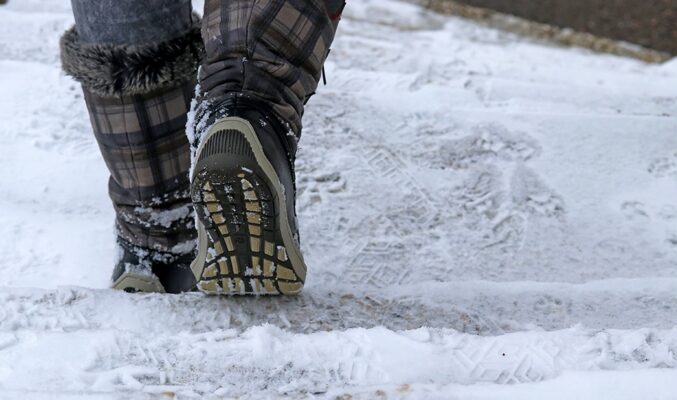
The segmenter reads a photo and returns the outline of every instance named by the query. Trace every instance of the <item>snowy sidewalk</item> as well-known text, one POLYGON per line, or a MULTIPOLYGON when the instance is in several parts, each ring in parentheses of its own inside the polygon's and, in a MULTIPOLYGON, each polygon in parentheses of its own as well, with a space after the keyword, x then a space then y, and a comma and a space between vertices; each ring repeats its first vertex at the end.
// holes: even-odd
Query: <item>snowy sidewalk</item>
POLYGON ((294 398, 518 399, 677 399, 677 63, 661 66, 538 43, 391 0, 357 0, 349 4, 327 67, 328 82, 309 103, 297 166, 301 238, 309 269, 308 287, 300 297, 279 299, 212 298, 199 295, 130 295, 106 289, 114 255, 113 214, 106 192, 107 173, 93 137, 79 87, 59 70, 58 37, 72 22, 68 1, 18 0, 0 8, 0 274, 0 399, 85 398, 274 398, 288 395, 294 398))

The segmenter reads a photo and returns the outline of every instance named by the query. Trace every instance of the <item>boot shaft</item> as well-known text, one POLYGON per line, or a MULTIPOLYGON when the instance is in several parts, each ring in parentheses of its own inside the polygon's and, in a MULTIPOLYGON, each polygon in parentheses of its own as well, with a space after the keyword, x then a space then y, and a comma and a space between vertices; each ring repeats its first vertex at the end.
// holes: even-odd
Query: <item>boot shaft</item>
POLYGON ((190 152, 185 133, 187 114, 193 95, 197 71, 202 52, 199 19, 195 19, 192 28, 181 36, 164 42, 139 44, 88 43, 82 40, 75 28, 66 32, 61 41, 63 66, 66 72, 81 82, 95 137, 110 173, 109 193, 116 211, 116 224, 119 237, 137 247, 166 253, 185 254, 193 250, 196 236, 189 194, 189 182, 190 152))
POLYGON ((341 10, 344 4, 343 0, 272 0, 255 2, 247 0, 206 0, 202 31, 205 44, 206 55, 199 76, 202 101, 217 102, 229 96, 245 96, 268 104, 278 117, 286 123, 293 134, 289 140, 298 140, 302 127, 301 120, 306 102, 315 93, 330 46, 333 40, 341 10))

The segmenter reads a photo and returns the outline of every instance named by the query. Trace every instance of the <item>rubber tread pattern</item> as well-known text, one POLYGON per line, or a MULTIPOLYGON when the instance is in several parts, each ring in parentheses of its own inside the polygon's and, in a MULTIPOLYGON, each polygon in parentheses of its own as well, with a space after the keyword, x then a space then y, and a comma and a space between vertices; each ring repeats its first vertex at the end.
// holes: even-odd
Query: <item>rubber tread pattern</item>
MULTIPOLYGON (((204 168, 195 175, 191 189, 193 202, 198 219, 205 229, 208 237, 208 250, 197 284, 199 290, 212 294, 245 295, 264 295, 295 294, 302 290, 304 282, 295 272, 287 253, 279 227, 280 215, 276 209, 277 195, 262 170, 258 171, 242 166, 227 169, 204 168)), ((222 130, 211 135, 200 154, 200 160, 215 154, 226 154, 246 157, 254 162, 248 166, 257 165, 253 150, 242 133, 236 130, 222 130)))
POLYGON ((205 145, 200 154, 199 161, 201 161, 208 157, 224 151, 222 150, 227 148, 229 153, 243 156, 254 160, 255 158, 254 153, 244 137, 237 130, 222 130, 215 133, 205 145))

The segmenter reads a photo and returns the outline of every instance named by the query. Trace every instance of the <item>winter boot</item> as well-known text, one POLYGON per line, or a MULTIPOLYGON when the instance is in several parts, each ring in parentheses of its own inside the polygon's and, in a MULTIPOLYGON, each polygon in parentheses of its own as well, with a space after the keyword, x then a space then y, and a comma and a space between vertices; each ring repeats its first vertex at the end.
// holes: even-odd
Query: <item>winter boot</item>
POLYGON ((77 25, 65 33, 61 41, 63 69, 81 83, 95 136, 111 175, 109 182, 109 193, 116 211, 119 256, 112 277, 112 287, 128 291, 180 292, 194 289, 196 281, 189 267, 195 253, 196 234, 189 188, 190 149, 185 133, 188 109, 193 96, 198 66, 203 52, 199 19, 191 14, 189 0, 152 0, 141 2, 134 0, 72 0, 77 25))
POLYGON ((224 105, 224 118, 216 118, 205 133, 196 152, 195 166, 191 176, 191 193, 198 219, 198 254, 192 266, 201 290, 211 293, 246 294, 293 294, 301 291, 306 275, 306 268, 300 249, 294 204, 295 194, 293 168, 289 159, 285 136, 286 130, 280 121, 258 109, 245 99, 232 99, 224 105))
POLYGON ((118 237, 118 259, 112 275, 113 288, 124 290, 128 292, 159 292, 178 293, 190 290, 194 287, 195 282, 190 265, 195 256, 193 252, 182 254, 169 253, 137 247, 118 237))
POLYGON ((306 267, 300 248, 295 206, 294 162, 304 105, 316 89, 343 6, 343 1, 302 0, 255 2, 244 0, 206 0, 203 29, 206 53, 200 74, 200 82, 192 136, 194 164, 191 174, 191 195, 197 215, 198 254, 192 266, 200 290, 208 293, 270 295, 300 293, 306 278, 306 267))

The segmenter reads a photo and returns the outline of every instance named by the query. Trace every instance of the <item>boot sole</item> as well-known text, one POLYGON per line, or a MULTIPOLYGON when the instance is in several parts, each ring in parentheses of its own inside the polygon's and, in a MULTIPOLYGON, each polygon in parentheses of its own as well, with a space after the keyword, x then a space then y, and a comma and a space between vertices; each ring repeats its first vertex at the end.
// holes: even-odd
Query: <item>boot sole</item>
POLYGON ((208 130, 196 154, 196 160, 200 160, 205 148, 209 157, 218 157, 218 168, 212 167, 193 172, 191 187, 191 193, 197 217, 198 241, 198 255, 191 265, 199 291, 211 294, 242 295, 294 295, 302 290, 306 274, 306 267, 289 225, 284 189, 253 128, 249 122, 240 118, 230 117, 219 120, 208 130), (245 153, 254 156, 256 166, 252 169, 235 165, 234 160, 237 156, 245 153))
POLYGON ((131 272, 124 272, 118 279, 114 281, 111 287, 116 290, 121 290, 130 293, 144 292, 147 293, 165 293, 164 288, 157 277, 143 275, 131 272))

